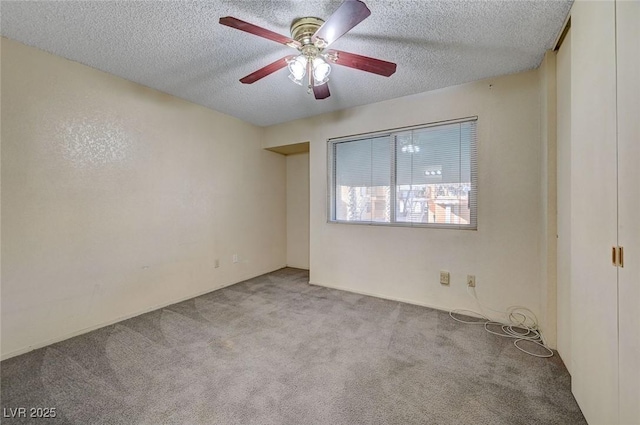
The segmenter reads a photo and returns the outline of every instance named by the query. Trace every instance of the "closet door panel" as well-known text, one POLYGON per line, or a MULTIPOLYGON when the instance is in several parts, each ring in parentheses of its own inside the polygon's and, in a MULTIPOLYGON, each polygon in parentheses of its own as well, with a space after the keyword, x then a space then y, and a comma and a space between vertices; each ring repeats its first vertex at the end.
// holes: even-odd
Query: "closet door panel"
POLYGON ((571 221, 571 104, 571 30, 569 30, 557 54, 556 70, 557 92, 557 310, 557 349, 569 372, 572 373, 571 354, 571 304, 570 300, 571 282, 570 268, 571 262, 571 241, 570 237, 571 221))
POLYGON ((618 240, 624 251, 625 262, 624 267, 619 269, 619 316, 620 424, 640 424, 640 333, 640 156, 640 1, 618 1, 616 5, 618 109, 618 240))
POLYGON ((617 268, 612 265, 611 250, 617 243, 616 75, 615 58, 615 2, 575 1, 572 10, 571 83, 572 87, 571 110, 572 119, 571 130, 571 249, 572 253, 571 272, 571 344, 572 390, 588 422, 592 424, 618 424, 618 319, 617 268))

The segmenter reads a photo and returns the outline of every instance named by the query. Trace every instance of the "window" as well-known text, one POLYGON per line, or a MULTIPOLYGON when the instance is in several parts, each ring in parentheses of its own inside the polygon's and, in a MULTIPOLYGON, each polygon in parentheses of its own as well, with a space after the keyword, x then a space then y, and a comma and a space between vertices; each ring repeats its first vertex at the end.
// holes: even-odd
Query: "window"
POLYGON ((476 131, 477 117, 398 130, 329 140, 328 144, 329 162, 329 220, 333 222, 371 224, 476 229, 477 207, 477 140, 476 131))

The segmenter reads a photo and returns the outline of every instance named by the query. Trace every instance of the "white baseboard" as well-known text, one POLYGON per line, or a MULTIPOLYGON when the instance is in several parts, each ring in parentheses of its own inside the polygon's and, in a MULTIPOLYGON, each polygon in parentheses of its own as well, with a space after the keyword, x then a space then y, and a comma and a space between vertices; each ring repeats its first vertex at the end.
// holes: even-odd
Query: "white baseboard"
POLYGON ((299 269, 301 270, 305 270, 309 271, 311 269, 307 266, 300 266, 288 264, 284 267, 299 269))
MULTIPOLYGON (((325 284, 321 284, 313 282, 309 282, 311 285, 323 287, 340 290, 347 292, 389 300, 394 301, 425 307, 426 307, 445 312, 449 312, 455 309, 445 307, 403 298, 396 297, 392 297, 378 293, 363 291, 356 290, 349 288, 336 285, 325 284)), ((557 355, 557 347, 549 346, 554 350, 556 350, 557 355)))
POLYGON ((326 288, 341 290, 347 292, 389 300, 394 301, 435 309, 440 311, 449 312, 451 309, 445 307, 403 298, 397 297, 393 297, 377 293, 357 290, 341 286, 328 284, 323 284, 312 282, 308 283, 315 286, 327 287, 326 288))
POLYGON ((183 297, 163 303, 129 314, 95 325, 85 328, 44 341, 29 345, 25 347, 1 355, 0 360, 4 360, 41 348, 96 330, 146 313, 172 305, 212 292, 225 288, 255 277, 278 270, 287 266, 283 266, 272 270, 241 278, 241 280, 225 283, 217 287, 208 289, 183 297))

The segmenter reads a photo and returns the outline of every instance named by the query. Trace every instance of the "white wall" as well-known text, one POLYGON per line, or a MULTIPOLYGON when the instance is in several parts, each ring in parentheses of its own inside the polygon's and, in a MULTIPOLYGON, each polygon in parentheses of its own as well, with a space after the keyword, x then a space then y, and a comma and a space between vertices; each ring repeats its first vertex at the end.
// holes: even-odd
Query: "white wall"
POLYGON ((265 143, 267 147, 310 140, 310 278, 312 283, 442 308, 475 308, 475 304, 466 292, 465 274, 476 274, 478 296, 492 308, 504 308, 511 305, 525 305, 540 314, 541 287, 546 284, 541 268, 541 245, 544 232, 542 221, 541 130, 540 84, 537 71, 523 73, 472 83, 299 120, 266 128, 265 143), (327 223, 327 139, 360 133, 471 116, 478 115, 479 150, 479 213, 477 231, 370 226, 327 223), (451 271, 451 286, 439 285, 439 270, 451 271))
POLYGON ((2 358, 126 317, 224 286, 286 265, 285 157, 261 149, 262 129, 247 123, 3 38, 2 45, 2 358), (240 263, 230 262, 234 252, 240 256, 240 263), (220 259, 220 268, 214 268, 214 259, 220 259))
POLYGON ((301 154, 287 155, 286 164, 287 181, 286 186, 287 208, 287 266, 305 269, 309 269, 309 153, 299 153, 301 154))

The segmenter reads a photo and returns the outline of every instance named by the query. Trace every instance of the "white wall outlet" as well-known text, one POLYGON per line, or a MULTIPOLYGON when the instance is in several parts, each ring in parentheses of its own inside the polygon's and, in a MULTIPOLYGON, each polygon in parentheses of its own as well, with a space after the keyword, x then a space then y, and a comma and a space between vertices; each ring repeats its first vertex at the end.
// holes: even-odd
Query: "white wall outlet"
POLYGON ((219 259, 215 259, 214 262, 214 268, 219 268, 220 266, 220 264, 219 259))
POLYGON ((239 259, 238 261, 238 254, 233 254, 233 255, 232 259, 233 263, 238 263, 239 259))
POLYGON ((467 283, 468 287, 475 287, 476 285, 476 280, 475 275, 467 275, 467 283))
POLYGON ((448 271, 440 271, 440 283, 444 285, 449 285, 450 283, 450 275, 448 271))

